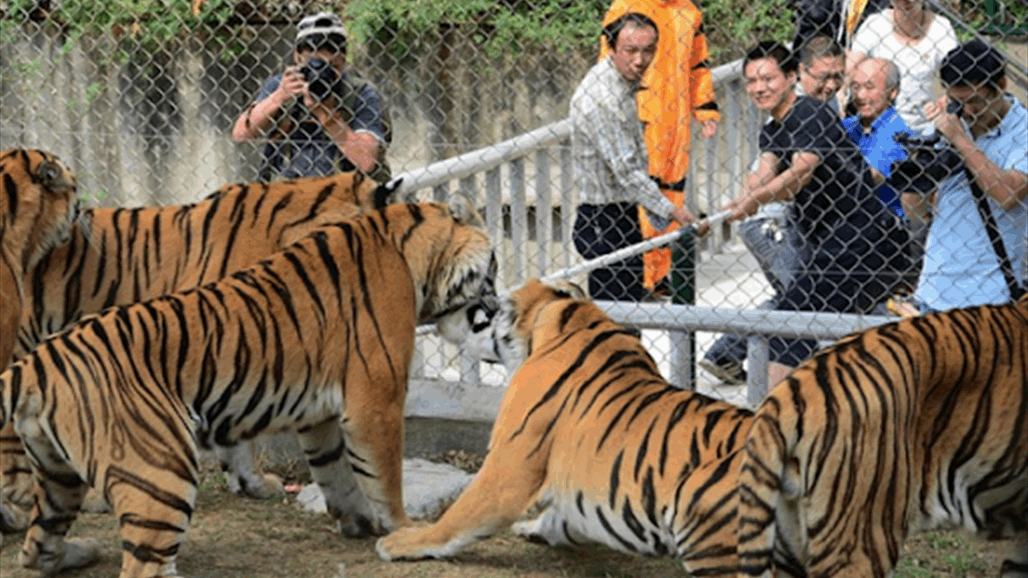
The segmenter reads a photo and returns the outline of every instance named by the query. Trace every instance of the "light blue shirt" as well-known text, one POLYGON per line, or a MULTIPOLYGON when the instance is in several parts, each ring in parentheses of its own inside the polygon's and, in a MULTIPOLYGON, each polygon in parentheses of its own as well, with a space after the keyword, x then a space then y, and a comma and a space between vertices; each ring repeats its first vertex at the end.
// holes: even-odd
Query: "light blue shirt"
MULTIPOLYGON (((925 260, 915 297, 930 308, 937 310, 1009 301, 1010 297, 995 251, 977 211, 970 185, 965 174, 961 173, 942 182, 938 192, 938 200, 927 242, 925 260)), ((984 154, 1001 168, 1028 173, 1028 110, 1011 96, 1006 97, 1013 104, 998 126, 975 141, 984 154)), ((1028 203, 1024 198, 1011 210, 1004 210, 986 195, 1016 276, 1023 285, 1028 277, 1028 203)))

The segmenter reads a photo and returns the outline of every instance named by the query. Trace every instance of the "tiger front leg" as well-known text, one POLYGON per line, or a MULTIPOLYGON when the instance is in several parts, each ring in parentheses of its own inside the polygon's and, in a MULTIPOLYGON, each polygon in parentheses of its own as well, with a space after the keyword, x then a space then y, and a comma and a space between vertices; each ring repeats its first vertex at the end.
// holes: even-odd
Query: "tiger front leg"
POLYGON ((411 525, 403 500, 402 469, 404 425, 403 416, 403 399, 388 402, 369 396, 348 400, 346 414, 341 423, 347 446, 346 456, 352 467, 361 490, 379 519, 383 521, 384 533, 403 527, 411 525))
POLYGON ((312 477, 324 495, 328 512, 336 519, 340 534, 353 538, 386 534, 386 521, 375 514, 358 484, 349 461, 341 427, 337 419, 333 418, 318 425, 297 431, 300 444, 310 468, 312 477))
POLYGON ((450 506, 437 522, 427 527, 403 528, 379 540, 375 548, 381 558, 387 561, 451 557, 467 545, 506 529, 533 503, 545 478, 548 450, 541 448, 536 453, 531 451, 535 444, 521 440, 517 443, 496 443, 497 436, 494 432, 494 442, 479 473, 454 504, 450 506))
POLYGON ((266 500, 284 495, 284 487, 280 478, 272 474, 261 473, 256 464, 256 442, 249 441, 230 447, 216 447, 215 451, 223 471, 226 472, 229 488, 232 493, 244 495, 259 500, 266 500))

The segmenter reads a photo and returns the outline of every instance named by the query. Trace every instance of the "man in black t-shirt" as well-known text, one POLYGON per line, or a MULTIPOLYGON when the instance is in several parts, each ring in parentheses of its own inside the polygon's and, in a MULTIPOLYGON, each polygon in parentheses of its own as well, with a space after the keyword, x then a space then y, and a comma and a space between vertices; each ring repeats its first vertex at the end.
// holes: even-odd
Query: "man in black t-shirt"
MULTIPOLYGON (((755 105, 772 116, 760 133, 760 163, 756 172, 748 176, 740 194, 725 207, 733 211, 731 220, 740 220, 756 212, 760 205, 776 200, 791 200, 789 219, 804 241, 797 271, 773 310, 867 312, 894 287, 907 258, 901 248, 906 233, 899 220, 876 196, 870 170, 859 149, 843 128, 839 116, 824 102, 808 97, 799 97, 794 93, 797 65, 794 55, 778 42, 762 42, 748 52, 743 63, 748 92, 755 105)), ((770 384, 777 383, 785 374, 813 352, 817 341, 773 337, 770 341, 770 384)))

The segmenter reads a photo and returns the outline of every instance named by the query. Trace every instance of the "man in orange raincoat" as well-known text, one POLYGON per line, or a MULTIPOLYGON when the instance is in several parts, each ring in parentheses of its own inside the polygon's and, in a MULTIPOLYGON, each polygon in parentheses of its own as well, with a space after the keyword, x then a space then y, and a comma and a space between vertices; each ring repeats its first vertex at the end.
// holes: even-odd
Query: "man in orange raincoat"
MULTIPOLYGON (((614 0, 603 20, 604 27, 629 11, 646 15, 657 24, 659 35, 656 54, 641 83, 644 88, 637 93, 637 103, 640 120, 644 123, 651 177, 657 182, 663 194, 676 206, 683 207, 685 199, 685 181, 688 169, 692 118, 701 123, 701 135, 711 139, 716 133, 720 115, 717 108, 708 60, 708 45, 703 30, 701 11, 689 0, 614 0)), ((643 285, 653 291, 667 275, 671 266, 671 250, 663 247, 644 254, 643 285)), ((650 238, 674 230, 679 224, 674 222, 666 229, 656 230, 640 206, 639 217, 643 238, 650 238)), ((610 49, 601 42, 600 60, 608 55, 610 49)))

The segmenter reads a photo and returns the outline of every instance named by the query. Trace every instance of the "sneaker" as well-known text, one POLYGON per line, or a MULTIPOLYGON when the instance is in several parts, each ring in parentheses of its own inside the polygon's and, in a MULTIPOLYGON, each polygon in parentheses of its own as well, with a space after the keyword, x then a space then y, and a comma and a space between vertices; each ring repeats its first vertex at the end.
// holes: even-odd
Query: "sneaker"
POLYGON ((703 359, 698 362, 699 367, 721 380, 723 385, 742 385, 746 383, 747 379, 746 373, 741 363, 737 362, 732 362, 716 363, 707 359, 703 359))

